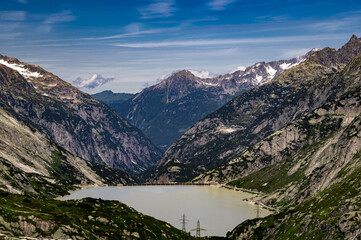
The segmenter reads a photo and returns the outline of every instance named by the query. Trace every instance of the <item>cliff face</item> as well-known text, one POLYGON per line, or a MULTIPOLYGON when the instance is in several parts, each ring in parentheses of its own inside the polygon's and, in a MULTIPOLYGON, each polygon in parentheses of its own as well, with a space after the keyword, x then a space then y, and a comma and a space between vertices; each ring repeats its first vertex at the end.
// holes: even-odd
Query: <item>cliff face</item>
POLYGON ((251 90, 235 98, 218 110, 198 122, 170 147, 159 162, 157 169, 149 179, 149 181, 159 182, 188 180, 208 170, 227 162, 235 157, 248 147, 269 136, 292 121, 299 118, 304 114, 323 105, 327 102, 340 96, 351 88, 356 82, 345 78, 341 80, 342 70, 357 53, 361 52, 361 40, 353 36, 347 44, 338 50, 327 48, 314 53, 305 61, 297 66, 287 70, 269 83, 251 90))
POLYGON ((50 139, 70 152, 84 159, 98 162, 133 173, 140 172, 152 166, 160 156, 160 151, 136 128, 131 125, 106 105, 79 90, 38 66, 30 65, 20 62, 16 59, 0 56, 0 106, 14 115, 18 119, 33 126, 50 139))
POLYGON ((68 191, 76 189, 80 185, 90 185, 121 184, 134 183, 134 179, 129 175, 119 170, 110 168, 100 164, 93 162, 86 161, 73 155, 46 138, 38 131, 32 127, 20 122, 7 112, 0 108, 0 189, 15 193, 28 193, 45 197, 50 197, 68 194, 68 191))
POLYGON ((243 70, 239 70, 229 74, 221 75, 217 77, 205 77, 194 71, 183 70, 173 74, 158 84, 145 89, 129 100, 123 103, 110 105, 133 124, 138 127, 159 147, 165 150, 187 130, 196 122, 217 109, 234 97, 248 90, 266 83, 289 68, 297 65, 304 61, 310 54, 317 50, 313 50, 304 56, 288 60, 284 60, 268 62, 260 62, 248 67, 243 70))
MULTIPOLYGON (((333 105, 327 105, 315 112, 311 120, 311 132, 315 132, 315 136, 320 137, 326 129, 328 133, 315 142, 312 142, 299 150, 290 152, 290 156, 284 160, 270 165, 230 183, 239 187, 251 188, 264 192, 253 200, 265 202, 271 205, 279 207, 280 212, 266 218, 249 221, 242 223, 228 235, 229 239, 285 239, 295 237, 310 239, 357 239, 361 232, 359 227, 361 223, 361 133, 361 114, 356 115, 360 111, 361 93, 361 88, 349 93, 333 105), (327 107, 331 107, 336 113, 328 115, 322 114, 327 107), (339 123, 329 125, 330 118, 339 123)), ((294 144, 299 144, 296 140, 294 144)))

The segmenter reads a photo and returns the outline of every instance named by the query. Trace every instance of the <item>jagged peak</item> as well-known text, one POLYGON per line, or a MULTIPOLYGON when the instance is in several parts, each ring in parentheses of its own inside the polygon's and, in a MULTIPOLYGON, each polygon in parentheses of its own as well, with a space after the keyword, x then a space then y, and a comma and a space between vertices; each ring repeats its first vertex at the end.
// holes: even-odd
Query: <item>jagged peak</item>
POLYGON ((359 38, 354 34, 353 34, 350 39, 349 42, 352 41, 359 40, 359 38))

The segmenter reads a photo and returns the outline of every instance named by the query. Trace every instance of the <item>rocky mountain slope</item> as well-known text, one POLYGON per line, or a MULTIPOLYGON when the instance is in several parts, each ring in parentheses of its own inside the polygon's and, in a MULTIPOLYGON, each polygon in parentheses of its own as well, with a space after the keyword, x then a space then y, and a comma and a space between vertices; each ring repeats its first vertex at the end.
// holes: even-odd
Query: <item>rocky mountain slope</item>
POLYGON ((142 214, 127 206, 117 201, 104 201, 100 199, 88 199, 73 201, 65 201, 53 200, 54 197, 62 196, 85 185, 109 185, 135 183, 134 179, 128 174, 118 169, 112 169, 99 163, 87 161, 75 156, 45 137, 33 127, 18 120, 0 107, 0 239, 96 239, 194 239, 185 233, 164 222, 142 214))
POLYGON ((232 73, 212 78, 206 78, 193 71, 184 70, 175 73, 160 83, 145 89, 129 100, 121 104, 112 104, 111 106, 119 113, 126 118, 133 124, 138 127, 161 149, 165 150, 188 129, 195 123, 224 104, 235 96, 240 94, 250 89, 263 84, 269 81, 287 69, 300 63, 316 49, 315 49, 304 56, 287 60, 274 61, 266 63, 262 62, 257 63, 249 67, 242 71, 236 71, 232 73))
POLYGON ((252 189, 263 192, 256 200, 277 207, 281 210, 278 214, 261 219, 244 222, 228 235, 229 239, 286 239, 295 236, 305 239, 357 239, 356 236, 361 234, 360 228, 361 222, 361 101, 361 54, 351 64, 350 69, 346 69, 347 75, 343 75, 358 81, 359 86, 346 93, 339 98, 306 115, 247 150, 221 170, 217 170, 223 180, 227 179, 238 179, 228 183, 238 187, 252 189))
POLYGON ((131 125, 105 104, 80 91, 51 73, 47 72, 38 66, 23 63, 14 58, 10 58, 0 55, 0 106, 11 113, 18 119, 33 126, 53 141, 70 152, 84 159, 98 162, 133 173, 142 171, 152 166, 160 156, 160 151, 143 135, 141 131, 131 125))
POLYGON ((135 96, 135 94, 127 93, 113 93, 113 92, 109 90, 105 90, 107 91, 103 91, 95 94, 90 95, 94 98, 105 103, 110 106, 114 104, 119 104, 135 96))
POLYGON ((119 170, 110 168, 100 164, 93 162, 86 161, 77 157, 50 141, 34 128, 18 121, 12 115, 0 108, 0 189, 15 193, 24 193, 46 197, 57 196, 67 194, 69 190, 74 190, 80 185, 88 185, 121 184, 134 183, 134 179, 129 175, 119 170))
MULTIPOLYGON (((361 112, 361 83, 360 79, 361 71, 361 55, 357 55, 341 72, 331 76, 332 81, 341 82, 350 86, 349 90, 340 97, 326 103, 322 106, 304 115, 300 118, 289 123, 283 128, 277 131, 254 145, 251 146, 223 165, 198 176, 195 180, 200 181, 226 183, 242 177, 256 171, 263 169, 270 172, 269 164, 282 168, 283 172, 288 172, 293 174, 308 164, 304 163, 300 163, 301 159, 311 160, 313 147, 318 151, 324 144, 328 149, 341 136, 340 134, 348 127, 361 112), (297 169, 290 170, 292 166, 297 164, 291 164, 291 159, 297 159, 298 165, 297 169)), ((267 174, 258 180, 251 174, 254 184, 257 182, 262 191, 273 187, 271 183, 259 182, 269 178, 273 178, 272 174, 267 174), (265 183, 265 186, 260 186, 265 183)), ((315 168, 314 164, 320 164, 317 158, 311 168, 315 168)), ((278 179, 278 184, 286 179, 278 179)), ((312 170, 303 169, 302 171, 312 172, 312 170)), ((320 152, 314 156, 320 158, 320 152)))
POLYGON ((158 164, 158 168, 148 180, 157 182, 180 181, 188 180, 210 169, 218 166, 230 160, 247 148, 285 126, 290 122, 301 117, 305 113, 317 108, 348 91, 354 85, 351 80, 340 81, 339 77, 342 75, 342 71, 352 58, 361 52, 361 41, 353 35, 349 42, 338 50, 327 48, 314 53, 302 63, 287 70, 270 82, 247 92, 232 100, 215 112, 198 122, 168 149, 164 156, 158 164))

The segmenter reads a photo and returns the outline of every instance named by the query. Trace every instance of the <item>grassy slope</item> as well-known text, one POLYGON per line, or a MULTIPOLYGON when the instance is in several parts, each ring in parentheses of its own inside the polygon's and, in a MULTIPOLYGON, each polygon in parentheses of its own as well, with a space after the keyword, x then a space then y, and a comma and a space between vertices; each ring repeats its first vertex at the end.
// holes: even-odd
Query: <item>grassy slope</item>
POLYGON ((248 231, 247 239, 345 239, 350 239, 358 234, 361 234, 360 228, 361 224, 361 168, 358 168, 343 180, 335 184, 316 195, 296 206, 292 206, 278 214, 269 216, 261 220, 251 220, 246 222, 239 226, 229 235, 229 239, 237 239, 246 231, 248 231))
POLYGON ((97 239, 101 238, 106 239, 186 239, 190 238, 187 234, 163 222, 137 212, 133 209, 117 201, 105 201, 98 199, 86 199, 74 201, 42 200, 24 195, 18 195, 0 191, 0 232, 6 235, 19 236, 47 237, 51 236, 55 238, 72 238, 97 239))

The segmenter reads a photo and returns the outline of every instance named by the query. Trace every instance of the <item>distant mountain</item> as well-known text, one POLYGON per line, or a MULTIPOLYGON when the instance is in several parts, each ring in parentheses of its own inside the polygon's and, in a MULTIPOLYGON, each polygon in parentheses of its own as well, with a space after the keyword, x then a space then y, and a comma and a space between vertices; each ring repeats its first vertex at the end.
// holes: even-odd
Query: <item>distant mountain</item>
POLYGON ((130 173, 137 173, 145 170, 152 166, 159 158, 161 153, 143 134, 140 130, 130 124, 105 104, 80 91, 68 83, 38 66, 26 64, 14 58, 10 58, 0 55, 0 106, 20 120, 33 126, 48 138, 75 155, 87 160, 94 161, 105 164, 111 167, 122 169, 130 173))
POLYGON ((117 169, 112 169, 98 163, 87 161, 77 157, 55 144, 44 136, 34 128, 23 123, 14 118, 11 114, 0 108, 0 189, 15 193, 26 193, 46 197, 50 197, 68 194, 70 190, 75 190, 78 185, 86 185, 123 184, 134 183, 134 179, 128 174, 117 169))
POLYGON ((289 69, 268 83, 247 92, 233 99, 218 110, 199 121, 168 149, 158 164, 156 170, 148 180, 152 182, 164 182, 189 180, 206 171, 221 165, 234 158, 244 150, 285 126, 292 121, 299 118, 304 114, 317 108, 348 91, 356 83, 347 78, 341 82, 336 75, 345 68, 351 59, 361 52, 361 41, 353 35, 349 42, 338 50, 328 48, 315 52, 300 64, 289 69))
POLYGON ((126 118, 133 124, 138 127, 160 148, 165 150, 196 122, 220 107, 235 96, 255 87, 259 86, 269 81, 287 69, 299 64, 305 60, 312 52, 318 49, 314 49, 304 56, 288 60, 284 60, 269 62, 260 62, 248 67, 242 71, 239 70, 232 73, 211 78, 208 72, 200 72, 184 70, 175 73, 158 84, 145 89, 124 103, 111 105, 116 111, 126 118))
POLYGON ((113 104, 118 104, 123 102, 135 96, 135 94, 125 93, 113 93, 112 91, 108 90, 102 92, 90 95, 94 98, 105 103, 110 106, 113 104))

